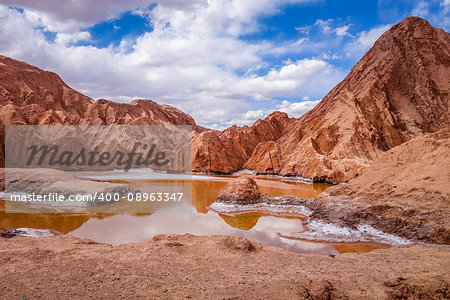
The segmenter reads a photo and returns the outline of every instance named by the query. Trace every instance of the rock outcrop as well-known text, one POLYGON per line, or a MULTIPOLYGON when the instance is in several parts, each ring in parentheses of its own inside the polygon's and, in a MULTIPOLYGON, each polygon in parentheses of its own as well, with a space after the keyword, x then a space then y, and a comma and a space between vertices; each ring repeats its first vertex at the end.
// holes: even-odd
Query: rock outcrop
POLYGON ((127 103, 120 103, 101 99, 96 101, 76 91, 63 82, 57 74, 43 70, 25 63, 0 55, 0 118, 3 125, 26 124, 36 125, 63 124, 118 125, 140 125, 144 124, 153 125, 165 124, 184 125, 191 125, 197 133, 206 130, 197 125, 191 116, 173 107, 166 105, 160 105, 150 100, 137 99, 127 103))
POLYGON ((427 21, 417 17, 409 17, 383 34, 363 58, 356 64, 347 77, 325 96, 317 106, 285 130, 286 134, 274 142, 268 142, 258 145, 245 167, 260 173, 273 173, 306 177, 316 180, 322 180, 332 182, 342 182, 358 176, 362 170, 386 151, 422 134, 434 132, 449 126, 450 72, 450 34, 440 29, 432 27, 427 21))
POLYGON ((76 91, 63 82, 61 78, 54 73, 46 71, 22 62, 0 55, 0 159, 0 167, 4 167, 4 125, 52 125, 56 124, 71 125, 158 125, 168 124, 192 126, 194 133, 198 133, 209 130, 196 124, 191 116, 171 106, 158 104, 150 100, 135 99, 129 103, 119 103, 102 99, 96 101, 76 91))
MULTIPOLYGON (((192 170, 199 172, 231 173, 245 168, 252 169, 257 173, 307 177, 316 181, 343 182, 358 176, 363 170, 386 151, 422 134, 435 132, 449 126, 450 72, 450 34, 440 29, 432 27, 427 21, 417 17, 408 17, 385 33, 353 68, 347 77, 325 96, 315 108, 299 119, 290 118, 284 113, 276 112, 250 126, 239 127, 233 126, 221 132, 209 130, 197 125, 191 117, 175 108, 146 100, 135 100, 129 103, 118 103, 102 99, 95 101, 68 87, 56 74, 44 71, 24 63, 0 55, 0 126, 11 124, 166 124, 192 125, 194 131, 192 150, 192 170)), ((0 145, 4 144, 5 137, 1 136, 0 145)))
POLYGON ((257 184, 252 178, 243 176, 245 177, 239 177, 234 180, 230 182, 223 188, 219 191, 217 197, 217 201, 225 203, 240 204, 251 204, 260 202, 262 196, 258 188, 257 184))
POLYGON ((305 177, 317 181, 340 182, 347 181, 357 176, 384 152, 422 134, 434 132, 449 126, 450 119, 448 106, 450 97, 450 34, 440 29, 432 27, 427 21, 417 17, 408 17, 383 34, 363 58, 356 64, 347 77, 325 96, 321 102, 312 110, 299 119, 290 119, 277 113, 273 114, 264 120, 260 120, 250 127, 232 127, 222 132, 210 132, 199 135, 194 143, 193 159, 195 171, 229 173, 243 168, 252 169, 261 174, 276 174, 305 177))
POLYGON ((305 207, 305 201, 293 196, 286 195, 273 197, 268 194, 261 193, 255 180, 247 176, 241 176, 228 183, 218 192, 216 201, 207 207, 208 209, 219 213, 232 213, 248 211, 275 212, 284 211, 284 212, 307 216, 312 212, 309 209, 305 207))
POLYGON ((450 129, 446 129, 433 133, 420 136, 382 154, 380 158, 358 177, 345 184, 329 188, 323 193, 312 201, 310 206, 314 211, 312 218, 352 227, 358 224, 368 224, 383 231, 414 240, 437 243, 450 244, 450 129))

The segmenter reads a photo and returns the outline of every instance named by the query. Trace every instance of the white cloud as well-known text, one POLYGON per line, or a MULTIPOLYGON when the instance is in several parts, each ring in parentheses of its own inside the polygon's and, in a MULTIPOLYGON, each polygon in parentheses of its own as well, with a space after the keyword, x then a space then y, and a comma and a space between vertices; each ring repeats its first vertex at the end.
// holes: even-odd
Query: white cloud
POLYGON ((57 33, 55 39, 55 43, 61 45, 65 46, 68 45, 82 41, 88 41, 91 37, 89 32, 83 31, 79 31, 81 32, 67 33, 57 33))
POLYGON ((320 101, 320 100, 313 101, 291 102, 284 100, 281 104, 276 107, 276 110, 283 111, 281 112, 285 112, 291 117, 297 117, 297 118, 301 116, 316 106, 320 101))
POLYGON ((411 15, 418 16, 425 18, 426 18, 429 16, 430 12, 430 7, 428 2, 423 1, 419 1, 414 8, 411 13, 411 15))
MULTIPOLYGON (((310 101, 308 97, 304 97, 304 101, 296 102, 291 102, 287 100, 284 100, 279 104, 269 109, 259 110, 251 110, 244 113, 238 115, 238 118, 231 120, 227 123, 228 126, 233 125, 238 125, 240 126, 253 124, 256 120, 265 118, 270 114, 275 111, 279 111, 287 113, 289 117, 294 117, 298 118, 316 106, 321 100, 310 101)), ((223 130, 225 127, 215 126, 214 130, 215 129, 223 130)))
POLYGON ((199 124, 211 124, 218 128, 224 124, 230 124, 241 116, 248 122, 263 115, 264 111, 255 110, 249 103, 253 100, 270 100, 275 97, 306 96, 316 97, 324 94, 344 76, 343 72, 320 59, 303 59, 271 69, 265 75, 257 76, 252 72, 268 65, 263 57, 276 47, 269 42, 252 43, 242 40, 239 36, 258 29, 258 17, 264 14, 275 14, 283 4, 303 1, 304 0, 260 1, 246 1, 242 0, 228 1, 164 1, 152 10, 145 9, 146 1, 99 1, 90 6, 80 0, 78 9, 72 1, 65 8, 56 1, 23 1, 24 13, 0 4, 0 53, 58 73, 68 84, 92 97, 127 101, 133 98, 145 98, 173 105, 192 114, 199 124), (131 41, 124 40, 119 46, 99 49, 92 46, 74 46, 76 42, 90 40, 89 33, 82 29, 105 18, 113 17, 128 9, 133 9, 141 7, 136 13, 149 17, 154 29, 131 41), (54 42, 49 42, 44 35, 44 30, 58 30, 54 42), (96 11, 88 12, 86 7, 96 11))
POLYGON ((322 19, 318 19, 315 23, 314 25, 318 26, 320 27, 322 32, 328 34, 334 32, 334 31, 331 26, 331 24, 333 21, 333 19, 323 20, 322 19))
POLYGON ((351 25, 344 25, 346 26, 337 27, 335 31, 337 36, 348 36, 352 37, 354 35, 352 35, 346 31, 350 28, 351 25))
POLYGON ((376 40, 386 31, 393 25, 380 25, 373 28, 367 31, 363 31, 357 34, 357 38, 347 46, 348 55, 357 56, 361 56, 372 47, 376 40))
POLYGON ((253 95, 253 99, 258 100, 267 100, 282 94, 286 95, 303 94, 317 94, 320 89, 325 85, 330 88, 342 77, 342 73, 323 60, 313 59, 304 59, 285 65, 278 70, 274 68, 264 76, 254 76, 242 79, 231 86, 231 90, 242 95, 249 94, 253 95))
POLYGON ((442 0, 440 3, 439 10, 434 10, 430 9, 429 4, 427 6, 427 3, 423 4, 421 0, 418 4, 417 4, 412 13, 416 12, 418 16, 424 17, 433 25, 442 28, 448 32, 450 29, 450 0, 442 0), (420 11, 421 7, 425 7, 425 11, 420 11))
MULTIPOLYGON (((92 1, 88 0, 66 1, 44 0, 23 0, 19 1, 13 0, 0 0, 2 4, 24 8, 28 19, 33 21, 35 24, 39 23, 46 28, 46 30, 57 32, 77 32, 83 27, 91 26, 103 20, 116 17, 122 12, 139 8, 146 8, 154 1, 144 0, 100 0, 92 1)), ((200 1, 197 0, 175 1, 176 2, 185 3, 186 6, 200 1)))
POLYGON ((318 19, 314 24, 314 25, 319 27, 322 33, 327 34, 335 33, 338 36, 345 36, 354 37, 348 31, 349 27, 350 28, 351 24, 341 26, 337 27, 332 27, 332 23, 336 21, 334 19, 330 19, 326 20, 318 19))

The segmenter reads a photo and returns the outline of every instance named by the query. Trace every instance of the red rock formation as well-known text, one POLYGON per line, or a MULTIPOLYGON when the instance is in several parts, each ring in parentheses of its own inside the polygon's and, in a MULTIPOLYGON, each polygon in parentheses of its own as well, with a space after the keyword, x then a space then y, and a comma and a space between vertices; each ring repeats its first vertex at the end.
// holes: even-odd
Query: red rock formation
POLYGON ((241 170, 254 151, 260 143, 264 142, 277 140, 287 132, 285 130, 289 124, 295 121, 294 117, 290 119, 286 113, 278 112, 274 112, 263 120, 258 120, 251 126, 245 126, 241 127, 233 126, 221 132, 210 131, 201 133, 195 136, 193 140, 193 170, 200 172, 208 172, 229 173, 241 170))
POLYGON ((346 185, 339 185, 328 189, 312 201, 316 207, 312 207, 315 211, 312 217, 346 226, 353 226, 357 224, 369 224, 383 231, 409 238, 428 242, 450 244, 450 128, 433 133, 422 135, 386 152, 358 177, 351 180, 346 185))
MULTIPOLYGON (((28 124, 34 125, 53 124, 78 124, 107 125, 111 124, 146 125, 172 124, 177 125, 191 125, 196 133, 208 130, 197 125, 191 116, 173 107, 166 105, 161 105, 149 100, 134 100, 129 103, 119 103, 102 99, 96 101, 74 90, 65 84, 57 74, 45 71, 25 63, 0 55, 0 125, 1 129, 0 148, 4 145, 3 125, 28 124)), ((0 162, 3 167, 3 151, 0 151, 0 162)))
POLYGON ((449 126, 450 72, 450 34, 440 29, 434 28, 426 21, 417 17, 409 17, 383 34, 363 58, 356 64, 347 77, 340 83, 313 109, 288 128, 283 136, 274 143, 260 144, 246 164, 247 168, 254 169, 259 173, 278 173, 284 175, 293 175, 334 182, 339 181, 346 181, 358 175, 363 169, 384 152, 424 133, 433 132, 449 126))
POLYGON ((220 202, 235 204, 247 204, 258 203, 262 196, 256 183, 252 178, 244 176, 245 177, 239 177, 230 182, 218 192, 217 201, 220 202))
POLYGON ((134 100, 129 103, 119 103, 102 99, 96 101, 74 90, 65 84, 57 74, 45 71, 31 65, 2 56, 0 56, 0 118, 4 124, 91 124, 95 125, 118 124, 136 125, 141 124, 161 124, 192 125, 196 131, 200 132, 206 129, 196 125, 192 117, 173 107, 166 105, 160 105, 150 100, 134 100))
POLYGON ((170 106, 160 105, 148 100, 135 100, 129 103, 118 103, 106 100, 95 101, 71 89, 54 73, 44 71, 24 63, 0 56, 0 119, 3 124, 179 124, 192 125, 194 129, 193 148, 193 171, 229 173, 245 168, 253 169, 258 173, 264 173, 299 176, 328 181, 346 181, 357 176, 367 166, 384 152, 424 133, 433 132, 449 126, 450 72, 450 34, 440 29, 434 28, 426 21, 417 17, 409 17, 385 33, 374 46, 355 66, 347 77, 339 84, 311 111, 298 120, 289 117, 284 113, 276 112, 250 126, 239 127, 233 126, 222 132, 210 131, 197 125, 190 116, 170 106))

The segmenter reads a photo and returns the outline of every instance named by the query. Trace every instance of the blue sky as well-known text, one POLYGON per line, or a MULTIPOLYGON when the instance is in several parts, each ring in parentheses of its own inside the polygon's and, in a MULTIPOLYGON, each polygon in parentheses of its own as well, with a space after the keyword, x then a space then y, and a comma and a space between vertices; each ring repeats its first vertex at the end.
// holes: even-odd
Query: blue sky
POLYGON ((104 98, 125 102, 135 98, 144 98, 175 106, 191 114, 199 124, 219 129, 235 124, 249 124, 275 110, 280 110, 297 117, 314 107, 323 96, 348 73, 351 68, 372 45, 375 40, 392 25, 411 15, 423 16, 434 26, 450 30, 450 0, 409 1, 373 0, 362 1, 328 0, 208 0, 166 0, 162 1, 130 0, 67 1, 45 0, 0 0, 0 53, 57 73, 72 87, 95 99, 104 98))

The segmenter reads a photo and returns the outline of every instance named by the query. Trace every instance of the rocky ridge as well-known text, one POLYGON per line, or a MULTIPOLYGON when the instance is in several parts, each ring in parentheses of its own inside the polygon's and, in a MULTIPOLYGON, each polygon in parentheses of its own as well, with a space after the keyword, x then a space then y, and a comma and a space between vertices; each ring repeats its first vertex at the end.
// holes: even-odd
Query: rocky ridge
POLYGON ((222 133, 207 133, 208 137, 202 140, 200 149, 208 149, 208 155, 197 155, 194 159, 197 171, 229 172, 244 168, 252 169, 261 174, 279 174, 289 176, 300 176, 318 181, 339 182, 347 181, 357 176, 368 166, 386 151, 424 133, 435 132, 449 126, 450 72, 450 34, 441 29, 433 27, 425 20, 417 17, 408 17, 383 34, 374 45, 353 68, 346 78, 328 93, 316 107, 299 119, 286 122, 284 127, 268 139, 264 140, 248 137, 245 133, 249 128, 231 128, 222 133), (254 149, 250 157, 245 150, 236 153, 233 149, 243 144, 239 138, 240 134, 253 142, 254 149), (217 163, 208 164, 208 158, 213 158, 217 163), (234 135, 225 134, 230 130, 234 135))
POLYGON ((0 55, 0 119, 4 125, 18 125, 22 124, 39 125, 66 124, 71 125, 79 124, 84 125, 139 125, 146 124, 153 125, 168 124, 193 126, 194 130, 200 132, 206 129, 196 125, 192 117, 173 107, 166 105, 159 105, 153 101, 149 100, 136 99, 128 103, 121 103, 100 99, 96 101, 76 91, 63 82, 57 74, 43 70, 25 63, 0 55))

